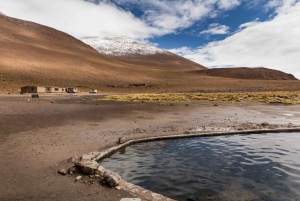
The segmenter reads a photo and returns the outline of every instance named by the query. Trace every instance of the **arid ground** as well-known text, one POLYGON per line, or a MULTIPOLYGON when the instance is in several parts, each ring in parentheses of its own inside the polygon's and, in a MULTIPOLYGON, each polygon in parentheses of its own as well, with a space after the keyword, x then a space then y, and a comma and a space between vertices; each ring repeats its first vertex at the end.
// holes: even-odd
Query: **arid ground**
POLYGON ((247 100, 228 102, 203 100, 185 101, 174 103, 142 102, 101 100, 103 95, 72 95, 68 94, 62 95, 45 95, 38 101, 32 101, 29 95, 0 95, 0 158, 1 171, 0 200, 89 200, 114 201, 129 197, 140 197, 124 191, 105 187, 97 183, 89 185, 83 182, 91 180, 85 176, 79 183, 74 181, 76 174, 64 176, 58 174, 57 171, 62 168, 68 168, 73 165, 67 160, 72 156, 80 156, 91 151, 98 151, 116 145, 119 137, 124 136, 129 139, 162 135, 180 134, 196 130, 208 132, 213 131, 223 131, 259 128, 261 123, 266 122, 275 127, 293 127, 300 126, 300 104, 291 105, 254 102, 247 100))

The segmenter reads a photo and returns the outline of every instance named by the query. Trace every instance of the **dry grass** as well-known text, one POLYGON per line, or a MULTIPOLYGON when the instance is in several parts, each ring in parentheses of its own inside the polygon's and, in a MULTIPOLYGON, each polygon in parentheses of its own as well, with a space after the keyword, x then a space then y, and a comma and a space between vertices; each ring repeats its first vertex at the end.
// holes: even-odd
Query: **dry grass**
POLYGON ((250 92, 246 93, 172 93, 152 94, 148 93, 144 94, 117 95, 107 96, 98 100, 102 100, 125 101, 144 102, 165 103, 179 102, 202 101, 215 101, 234 102, 238 102, 246 100, 247 101, 269 103, 296 104, 300 104, 300 92, 250 92))

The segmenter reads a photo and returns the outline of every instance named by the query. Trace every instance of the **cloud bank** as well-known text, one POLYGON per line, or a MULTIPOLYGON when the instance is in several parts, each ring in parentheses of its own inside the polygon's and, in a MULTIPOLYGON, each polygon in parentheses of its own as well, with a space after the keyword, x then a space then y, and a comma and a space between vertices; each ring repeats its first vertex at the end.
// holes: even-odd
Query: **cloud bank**
POLYGON ((137 39, 146 39, 156 36, 160 36, 176 32, 177 30, 187 28, 197 21, 206 17, 215 17, 220 11, 231 9, 240 4, 241 0, 147 0, 68 0, 0 0, 0 11, 9 16, 31 21, 52 27, 70 34, 78 38, 93 36, 104 36, 119 35, 137 39), (129 6, 133 6, 142 11, 142 16, 138 17, 134 16, 131 12, 124 9, 129 6))
POLYGON ((207 30, 198 31, 200 37, 206 35, 226 34, 230 36, 220 41, 214 41, 195 49, 184 47, 170 50, 191 60, 209 67, 235 66, 264 67, 272 68, 291 73, 300 79, 300 31, 299 27, 300 17, 300 0, 255 0, 251 1, 241 0, 0 0, 0 11, 6 15, 35 22, 52 27, 70 34, 78 38, 97 36, 108 36, 117 35, 146 41, 150 38, 179 32, 209 18, 217 18, 224 12, 235 8, 243 3, 250 7, 260 7, 266 10, 275 10, 268 21, 262 22, 258 19, 241 24, 237 30, 233 30, 228 25, 215 23, 210 25, 207 30), (140 14, 136 16, 131 12, 132 8, 139 10, 140 14))
POLYGON ((164 34, 158 29, 148 25, 140 19, 136 18, 132 13, 123 10, 110 3, 99 2, 99 4, 95 4, 91 2, 80 0, 8 0, 0 0, 0 8, 3 13, 9 16, 31 21, 52 27, 70 34, 78 38, 89 36, 114 35, 122 35, 133 38, 147 38, 156 35, 164 34))
POLYGON ((273 4, 279 6, 277 9, 278 14, 271 20, 264 22, 254 21, 241 25, 239 31, 223 40, 211 42, 204 46, 194 49, 187 47, 169 50, 172 52, 183 56, 191 60, 212 68, 229 66, 236 67, 240 66, 255 67, 265 67, 280 70, 294 75, 298 78, 300 78, 300 30, 299 26, 300 18, 300 2, 284 0, 281 4, 275 3, 273 4))

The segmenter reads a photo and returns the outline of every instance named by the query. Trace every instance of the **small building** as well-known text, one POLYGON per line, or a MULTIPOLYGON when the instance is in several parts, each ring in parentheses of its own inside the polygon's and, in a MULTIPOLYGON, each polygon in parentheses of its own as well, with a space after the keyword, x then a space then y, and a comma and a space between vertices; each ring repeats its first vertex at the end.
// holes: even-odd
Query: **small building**
POLYGON ((65 93, 66 91, 66 89, 65 88, 53 87, 45 87, 45 92, 48 93, 65 93))
POLYGON ((23 86, 25 87, 21 87, 21 93, 46 93, 45 87, 33 86, 23 86))

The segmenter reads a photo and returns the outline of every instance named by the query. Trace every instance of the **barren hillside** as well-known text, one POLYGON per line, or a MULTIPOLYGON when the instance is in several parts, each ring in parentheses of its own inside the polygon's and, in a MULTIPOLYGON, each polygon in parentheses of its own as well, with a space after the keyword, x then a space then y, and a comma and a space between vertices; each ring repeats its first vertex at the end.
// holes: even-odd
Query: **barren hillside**
POLYGON ((239 68, 222 68, 210 69, 206 71, 200 71, 200 74, 205 75, 217 77, 230 78, 243 79, 264 80, 297 80, 292 74, 288 74, 281 71, 265 68, 253 68, 241 67, 239 68))
POLYGON ((107 56, 98 52, 92 47, 69 35, 49 27, 30 22, 12 18, 4 15, 0 15, 0 93, 15 92, 22 86, 27 85, 52 86, 64 87, 71 86, 81 86, 87 89, 96 87, 99 91, 108 92, 161 92, 206 91, 221 91, 234 90, 238 91, 247 90, 300 90, 299 81, 291 80, 285 81, 263 80, 259 82, 256 80, 249 80, 241 82, 240 79, 222 78, 211 76, 205 72, 205 67, 176 55, 165 51, 157 52, 154 47, 154 54, 112 55, 107 56))

